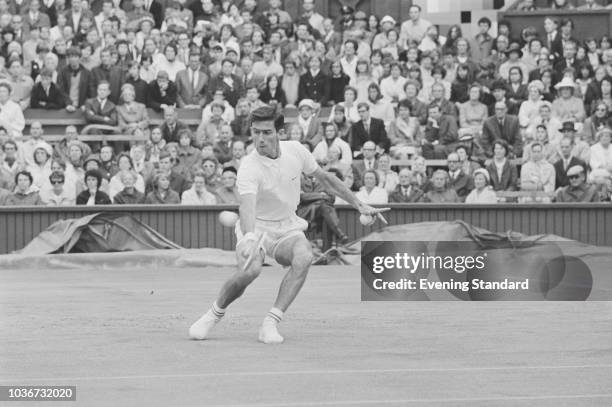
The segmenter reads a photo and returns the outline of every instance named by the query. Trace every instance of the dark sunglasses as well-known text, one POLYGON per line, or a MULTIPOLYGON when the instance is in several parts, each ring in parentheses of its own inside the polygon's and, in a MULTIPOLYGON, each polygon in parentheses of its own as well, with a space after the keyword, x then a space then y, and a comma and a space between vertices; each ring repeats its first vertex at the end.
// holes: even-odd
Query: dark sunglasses
POLYGON ((65 183, 64 182, 63 180, 59 181, 61 180, 53 180, 52 182, 51 180, 51 184, 56 185, 65 183))
POLYGON ((573 176, 569 176, 568 179, 577 179, 581 176, 579 175, 571 175, 573 176))

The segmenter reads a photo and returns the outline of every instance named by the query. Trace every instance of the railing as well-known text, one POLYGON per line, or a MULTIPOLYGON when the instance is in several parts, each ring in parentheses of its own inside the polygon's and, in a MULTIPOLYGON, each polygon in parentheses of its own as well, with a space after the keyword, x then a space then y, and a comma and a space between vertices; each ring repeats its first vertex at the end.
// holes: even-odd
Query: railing
MULTIPOLYGON (((540 234, 555 234, 590 244, 612 246, 612 205, 608 204, 503 204, 481 205, 451 204, 389 204, 392 209, 386 216, 391 225, 431 221, 451 221, 459 219, 494 232, 503 232, 511 230, 531 235, 540 234)), ((218 214, 224 210, 236 210, 237 206, 223 205, 207 207, 174 205, 160 206, 136 205, 126 206, 112 205, 108 206, 42 207, 0 207, 0 253, 9 253, 23 247, 40 232, 59 219, 76 218, 97 212, 127 213, 142 221, 181 246, 189 248, 212 247, 230 250, 234 248, 235 238, 233 229, 220 226, 218 214)), ((359 214, 349 206, 342 205, 337 207, 341 227, 351 239, 357 239, 378 228, 378 223, 372 227, 362 226, 359 221, 359 214)))

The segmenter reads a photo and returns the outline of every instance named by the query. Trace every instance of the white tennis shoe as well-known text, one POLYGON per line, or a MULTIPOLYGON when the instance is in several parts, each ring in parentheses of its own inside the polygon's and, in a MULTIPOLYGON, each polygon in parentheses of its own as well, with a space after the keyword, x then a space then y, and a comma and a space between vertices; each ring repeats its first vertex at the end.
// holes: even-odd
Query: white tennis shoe
POLYGON ((208 338, 211 330, 220 320, 213 315, 211 311, 209 311, 205 314, 190 327, 189 332, 189 338, 197 340, 204 340, 208 338))
POLYGON ((283 343, 284 339, 278 332, 277 323, 273 321, 266 320, 262 324, 259 331, 259 336, 258 340, 263 343, 268 344, 278 344, 283 343))

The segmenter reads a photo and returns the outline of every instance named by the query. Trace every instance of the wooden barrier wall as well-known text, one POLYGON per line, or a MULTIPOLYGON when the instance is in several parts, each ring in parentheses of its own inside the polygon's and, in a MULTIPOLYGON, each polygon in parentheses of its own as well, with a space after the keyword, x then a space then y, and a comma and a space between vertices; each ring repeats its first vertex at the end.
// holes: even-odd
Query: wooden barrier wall
MULTIPOLYGON (((430 221, 449 221, 458 219, 492 231, 501 232, 512 230, 531 235, 540 234, 555 234, 590 244, 612 246, 612 204, 586 204, 582 205, 566 204, 521 205, 515 204, 481 205, 449 204, 443 205, 417 204, 392 204, 392 211, 386 216, 391 224, 400 224, 430 221)), ((74 218, 101 211, 127 213, 147 224, 178 244, 187 248, 212 247, 229 250, 234 247, 235 237, 232 229, 222 227, 218 221, 218 215, 221 210, 236 209, 236 206, 217 206, 203 209, 199 206, 126 206, 84 207, 0 207, 0 254, 6 254, 23 247, 40 232, 59 219, 74 218)), ((360 238, 374 229, 360 225, 358 213, 348 206, 340 206, 338 210, 341 224, 351 239, 360 238)))

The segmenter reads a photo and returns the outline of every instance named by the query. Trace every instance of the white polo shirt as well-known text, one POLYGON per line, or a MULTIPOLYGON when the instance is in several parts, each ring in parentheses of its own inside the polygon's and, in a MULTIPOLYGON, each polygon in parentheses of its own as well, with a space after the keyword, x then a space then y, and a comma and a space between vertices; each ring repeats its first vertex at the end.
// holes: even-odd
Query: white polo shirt
POLYGON ((276 160, 260 155, 255 149, 243 159, 238 171, 237 186, 240 195, 251 194, 256 194, 256 218, 260 220, 275 221, 286 219, 294 215, 300 200, 301 184, 301 174, 311 175, 318 167, 314 156, 301 144, 297 141, 280 141, 280 155, 276 160))

